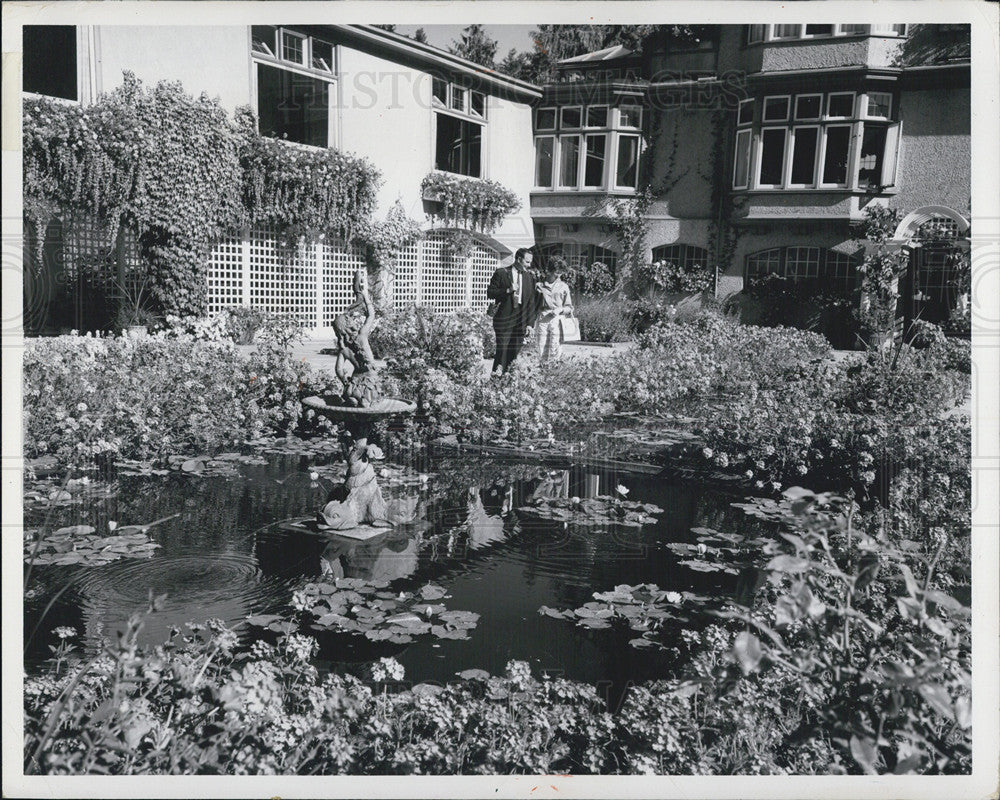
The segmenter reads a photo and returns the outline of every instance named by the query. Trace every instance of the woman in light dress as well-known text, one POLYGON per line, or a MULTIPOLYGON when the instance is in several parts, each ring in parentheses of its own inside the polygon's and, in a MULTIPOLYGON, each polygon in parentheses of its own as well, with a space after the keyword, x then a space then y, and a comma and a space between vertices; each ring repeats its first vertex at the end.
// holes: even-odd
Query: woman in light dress
POLYGON ((561 334, 560 319, 573 315, 573 306, 569 286, 561 279, 566 269, 566 262, 558 256, 549 260, 546 270, 545 279, 536 283, 536 290, 540 296, 539 313, 535 329, 539 358, 541 363, 559 359, 561 355, 561 334))

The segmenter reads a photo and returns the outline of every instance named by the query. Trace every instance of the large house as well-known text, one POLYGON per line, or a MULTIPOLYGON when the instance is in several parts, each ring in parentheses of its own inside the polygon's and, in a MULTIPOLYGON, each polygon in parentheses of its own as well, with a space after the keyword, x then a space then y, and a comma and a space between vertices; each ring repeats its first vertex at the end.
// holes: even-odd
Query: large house
MULTIPOLYGON (((759 24, 706 27, 698 38, 677 39, 667 28, 644 42, 641 56, 619 46, 561 62, 562 80, 547 86, 535 113, 536 168, 531 211, 541 249, 581 261, 617 261, 616 242, 610 220, 615 199, 634 197, 646 185, 652 190, 647 259, 714 269, 716 293, 723 297, 772 272, 792 279, 818 278, 832 284, 853 283, 859 247, 852 224, 861 220, 868 204, 889 204, 907 213, 894 236, 897 245, 915 244, 922 225, 933 222, 967 239, 971 200, 969 26, 759 24)), ((926 319, 947 311, 939 296, 947 279, 948 250, 912 248, 908 301, 915 297, 926 319)))
MULTIPOLYGON (((918 243, 921 226, 932 223, 967 238, 970 213, 970 68, 967 26, 758 24, 704 27, 696 37, 678 38, 666 25, 645 41, 640 54, 619 46, 563 61, 558 81, 539 88, 374 26, 42 26, 25 28, 24 91, 85 103, 116 86, 127 69, 145 81, 180 80, 187 91, 217 96, 228 110, 247 104, 257 111, 261 131, 307 147, 334 147, 368 158, 381 169, 380 214, 398 200, 412 218, 423 221, 435 202, 421 193, 421 181, 431 173, 497 181, 516 193, 522 208, 489 237, 479 235, 471 257, 456 265, 433 231, 401 257, 395 302, 421 302, 442 309, 485 304, 485 284, 494 267, 518 247, 534 245, 542 255, 560 253, 583 267, 599 261, 614 269, 621 253, 612 225, 615 201, 650 191, 648 259, 713 270, 716 294, 729 295, 767 274, 819 279, 840 286, 854 281, 859 249, 854 227, 870 204, 890 204, 907 212, 893 239, 902 246, 918 243)), ((259 231, 255 239, 224 242, 215 250, 209 288, 211 310, 243 302, 296 313, 308 327, 326 328, 341 301, 323 281, 340 280, 358 257, 321 248, 278 275, 273 247, 259 231)), ((939 300, 950 253, 913 246, 908 299, 917 297, 931 317, 947 312, 939 300)))

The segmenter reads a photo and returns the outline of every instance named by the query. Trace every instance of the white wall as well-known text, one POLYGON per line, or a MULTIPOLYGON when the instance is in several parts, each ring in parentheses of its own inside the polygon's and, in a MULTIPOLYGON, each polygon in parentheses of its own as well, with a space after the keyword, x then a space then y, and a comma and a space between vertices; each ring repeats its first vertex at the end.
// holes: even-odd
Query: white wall
POLYGON ((186 92, 195 95, 205 92, 211 97, 217 98, 230 113, 239 105, 256 105, 251 90, 249 27, 245 26, 100 26, 95 29, 94 56, 97 61, 97 92, 109 92, 121 84, 123 70, 131 70, 146 84, 153 85, 162 80, 180 81, 186 92))

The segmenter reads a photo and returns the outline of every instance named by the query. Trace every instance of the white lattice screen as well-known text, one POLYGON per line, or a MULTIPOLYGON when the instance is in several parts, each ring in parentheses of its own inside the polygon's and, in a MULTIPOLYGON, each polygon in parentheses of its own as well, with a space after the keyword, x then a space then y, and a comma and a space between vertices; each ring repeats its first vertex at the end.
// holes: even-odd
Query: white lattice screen
POLYGON ((331 327, 336 316, 347 308, 353 301, 353 277, 358 268, 364 268, 366 264, 362 250, 357 246, 349 248, 342 242, 320 244, 322 263, 322 327, 331 327))
MULTIPOLYGON (((281 250, 272 232, 261 231, 248 240, 228 239, 215 246, 209 259, 208 292, 209 313, 214 314, 227 307, 245 304, 278 313, 293 314, 305 328, 330 328, 337 314, 343 311, 352 301, 352 278, 356 270, 366 266, 363 252, 359 246, 349 247, 342 242, 326 242, 289 251, 281 250)), ((450 311, 466 307, 486 307, 486 286, 500 261, 498 253, 484 244, 475 243, 470 259, 457 258, 446 250, 445 235, 433 232, 403 250, 398 257, 393 287, 393 304, 396 309, 416 303, 440 311, 450 311)))
POLYGON ((208 313, 213 316, 225 308, 242 304, 244 299, 243 252, 244 245, 242 239, 230 238, 218 243, 212 250, 209 257, 208 272, 208 313))

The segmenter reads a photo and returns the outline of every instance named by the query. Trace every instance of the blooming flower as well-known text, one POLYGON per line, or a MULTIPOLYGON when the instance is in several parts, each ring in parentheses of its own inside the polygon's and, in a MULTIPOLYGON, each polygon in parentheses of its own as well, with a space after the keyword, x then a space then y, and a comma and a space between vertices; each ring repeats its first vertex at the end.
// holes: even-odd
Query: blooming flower
POLYGON ((319 479, 319 475, 317 472, 313 471, 311 472, 310 473, 310 480, 315 481, 319 479))
POLYGON ((78 633, 74 627, 66 626, 59 626, 52 631, 58 638, 62 640, 75 637, 78 633))
POLYGON ((705 447, 702 452, 703 456, 707 459, 711 459, 713 456, 713 451, 711 448, 705 447))
POLYGON ((624 497, 629 493, 629 489, 622 484, 618 484, 616 488, 617 493, 624 497))
POLYGON ((666 593, 666 600, 671 603, 674 604, 681 602, 682 598, 681 594, 671 591, 666 593))

